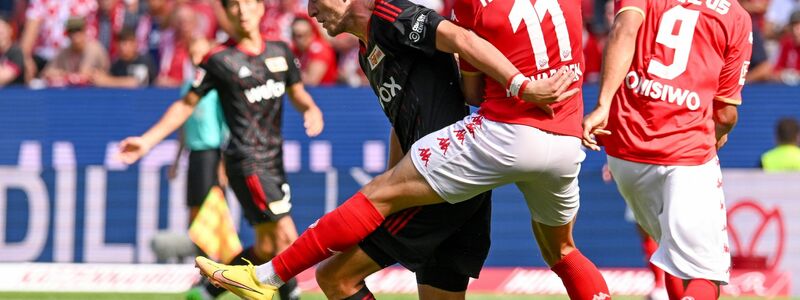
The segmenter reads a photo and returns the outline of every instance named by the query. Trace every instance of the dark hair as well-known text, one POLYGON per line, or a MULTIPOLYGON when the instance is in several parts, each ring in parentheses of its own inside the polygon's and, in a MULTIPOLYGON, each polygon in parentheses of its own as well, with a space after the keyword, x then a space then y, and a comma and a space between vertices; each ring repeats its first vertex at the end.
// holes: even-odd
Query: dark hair
POLYGON ((787 118, 782 118, 778 121, 776 129, 777 139, 780 144, 792 144, 797 143, 798 135, 800 131, 797 120, 790 117, 785 117, 787 118))
POLYGON ((129 27, 124 27, 120 32, 117 40, 121 42, 124 41, 136 40, 136 33, 134 29, 129 27))

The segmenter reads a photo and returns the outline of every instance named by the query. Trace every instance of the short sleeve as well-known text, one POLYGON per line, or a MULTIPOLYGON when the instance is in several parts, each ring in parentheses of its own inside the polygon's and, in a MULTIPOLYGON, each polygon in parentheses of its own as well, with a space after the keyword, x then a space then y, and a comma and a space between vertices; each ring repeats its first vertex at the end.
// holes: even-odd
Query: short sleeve
POLYGON ((637 12, 641 14, 644 19, 646 16, 647 0, 614 0, 615 16, 623 12, 628 10, 632 10, 637 12))
POLYGON ((214 61, 212 59, 205 62, 196 68, 194 78, 191 84, 190 91, 196 94, 201 98, 214 88, 216 81, 214 76, 208 71, 214 61))
POLYGON ((456 0, 453 5, 453 9, 451 17, 451 21, 456 24, 464 28, 469 29, 474 28, 475 21, 475 17, 477 12, 477 8, 475 4, 474 6, 476 0, 456 0))
POLYGON ((436 51, 436 31, 439 25, 444 19, 441 15, 430 9, 405 1, 376 1, 376 7, 373 14, 381 19, 377 24, 382 28, 377 28, 381 35, 385 35, 383 43, 393 44, 398 48, 403 48, 417 50, 422 52, 427 55, 433 55, 436 51), (400 10, 393 2, 406 8, 400 10), (400 11, 395 16, 389 13, 400 11))
POLYGON ((288 65, 286 83, 287 87, 295 84, 301 82, 301 77, 300 64, 299 60, 295 57, 286 44, 282 44, 284 45, 284 51, 288 65))
POLYGON ((752 27, 749 16, 743 15, 748 20, 740 20, 734 23, 743 27, 733 31, 734 36, 729 43, 724 65, 720 72, 719 85, 715 98, 715 100, 731 104, 738 105, 742 103, 741 91, 745 81, 745 77, 749 68, 753 42, 752 27))

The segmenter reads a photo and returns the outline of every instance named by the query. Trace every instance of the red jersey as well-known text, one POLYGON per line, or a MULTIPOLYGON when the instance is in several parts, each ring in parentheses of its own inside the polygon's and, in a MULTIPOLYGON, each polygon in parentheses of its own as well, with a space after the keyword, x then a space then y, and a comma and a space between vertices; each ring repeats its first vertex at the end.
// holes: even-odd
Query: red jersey
POLYGON ((326 64, 328 67, 325 72, 318 85, 333 85, 337 83, 338 73, 335 53, 332 47, 322 38, 314 38, 306 51, 302 52, 297 51, 294 53, 300 62, 301 68, 304 72, 309 64, 314 61, 319 61, 326 64))
POLYGON ((714 100, 737 105, 741 103, 741 91, 749 64, 752 48, 752 25, 748 13, 734 0, 616 0, 617 11, 633 10, 642 14, 644 19, 636 40, 636 51, 629 71, 614 97, 607 128, 612 131, 611 135, 602 138, 607 153, 614 157, 636 162, 663 165, 701 165, 716 156, 715 143, 715 129, 712 116, 714 100))
MULTIPOLYGON (((582 47, 582 35, 581 0, 456 0, 452 14, 453 21, 461 26, 471 30, 488 41, 507 57, 524 75, 534 80, 548 78, 562 67, 566 66, 574 70, 577 76, 570 88, 579 88, 583 81, 584 65, 582 47)), ((480 110, 486 118, 500 122, 526 125, 557 134, 580 137, 582 133, 581 125, 583 110, 582 93, 551 106, 556 114, 552 119, 534 105, 510 96, 504 85, 495 81, 487 76, 485 80, 485 100, 481 105, 480 110)), ((462 72, 475 72, 474 67, 462 62, 462 72)))

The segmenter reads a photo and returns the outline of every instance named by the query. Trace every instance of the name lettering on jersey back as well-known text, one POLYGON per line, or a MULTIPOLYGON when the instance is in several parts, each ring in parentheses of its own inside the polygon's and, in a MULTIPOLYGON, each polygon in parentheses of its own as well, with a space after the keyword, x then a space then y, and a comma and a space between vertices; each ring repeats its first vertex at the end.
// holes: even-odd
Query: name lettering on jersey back
POLYGON ((275 81, 270 78, 265 84, 252 88, 245 90, 244 94, 247 99, 249 103, 254 103, 269 99, 281 97, 285 92, 285 83, 281 81, 275 81))
POLYGON ((384 102, 388 103, 396 96, 398 92, 402 90, 402 87, 398 84, 396 82, 394 78, 390 77, 388 82, 383 82, 378 90, 380 99, 384 102))
POLYGON ((660 100, 680 106, 684 106, 693 111, 697 110, 701 104, 699 94, 693 91, 683 89, 651 79, 643 78, 633 70, 626 75, 624 83, 626 88, 630 90, 635 94, 645 96, 655 100, 660 100))
POLYGON ((722 15, 724 15, 728 13, 730 9, 731 3, 727 0, 678 0, 678 2, 683 3, 687 3, 696 5, 700 6, 701 5, 705 5, 709 9, 713 10, 722 15))

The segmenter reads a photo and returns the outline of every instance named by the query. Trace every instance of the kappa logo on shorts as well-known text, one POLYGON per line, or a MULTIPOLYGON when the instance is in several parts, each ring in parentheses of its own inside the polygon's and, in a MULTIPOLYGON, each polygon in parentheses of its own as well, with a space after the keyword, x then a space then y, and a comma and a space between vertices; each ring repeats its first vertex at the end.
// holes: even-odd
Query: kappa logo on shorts
POLYGON ((470 133, 470 135, 474 138, 475 129, 474 128, 475 124, 473 123, 469 123, 465 125, 466 130, 470 133))
POLYGON ((431 154, 430 148, 418 148, 420 159, 425 163, 425 167, 427 167, 431 154))
POLYGON ((466 130, 462 129, 458 130, 454 130, 454 132, 456 135, 456 137, 463 146, 463 144, 465 138, 466 130))
POLYGON ((437 138, 439 142, 439 146, 442 151, 443 151, 442 155, 445 156, 450 144, 450 139, 448 138, 437 138))

